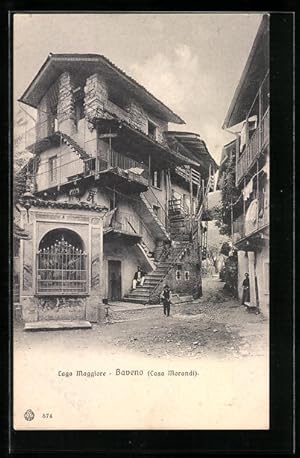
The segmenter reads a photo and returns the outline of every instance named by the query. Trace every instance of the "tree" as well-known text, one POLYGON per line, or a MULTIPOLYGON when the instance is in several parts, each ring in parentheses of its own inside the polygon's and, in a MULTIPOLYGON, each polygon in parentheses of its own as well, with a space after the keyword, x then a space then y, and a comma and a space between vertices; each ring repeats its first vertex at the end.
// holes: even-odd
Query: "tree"
POLYGON ((220 187, 222 191, 222 203, 220 209, 216 212, 217 224, 220 230, 220 233, 230 236, 231 234, 231 216, 232 206, 239 196, 239 192, 235 184, 235 157, 233 154, 228 160, 220 183, 220 187))

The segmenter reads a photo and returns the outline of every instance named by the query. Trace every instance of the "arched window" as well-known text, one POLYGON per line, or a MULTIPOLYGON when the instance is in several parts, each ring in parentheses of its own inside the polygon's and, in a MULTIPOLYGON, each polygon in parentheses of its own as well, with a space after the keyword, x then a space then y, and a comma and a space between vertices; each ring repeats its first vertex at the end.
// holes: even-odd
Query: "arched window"
POLYGON ((37 257, 37 293, 48 295, 70 295, 83 294, 87 292, 87 266, 86 255, 81 238, 74 232, 70 230, 60 229, 49 231, 40 242, 37 257))

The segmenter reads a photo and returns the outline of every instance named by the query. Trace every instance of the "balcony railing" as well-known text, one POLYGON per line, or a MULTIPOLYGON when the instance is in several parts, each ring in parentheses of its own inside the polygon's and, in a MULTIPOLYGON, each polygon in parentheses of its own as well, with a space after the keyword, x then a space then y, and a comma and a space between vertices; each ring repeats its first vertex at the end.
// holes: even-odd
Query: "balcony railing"
POLYGON ((267 207, 258 213, 258 218, 254 222, 246 219, 244 215, 238 216, 233 223, 233 244, 237 243, 238 241, 247 237, 255 233, 261 229, 269 224, 269 207, 267 207))
MULTIPOLYGON (((190 169, 183 166, 177 166, 175 170, 178 175, 182 176, 185 180, 189 182, 190 180, 190 169)), ((191 173, 192 182, 197 185, 199 186, 201 182, 201 177, 200 172, 192 168, 191 173)))
POLYGON ((112 168, 118 168, 123 170, 127 173, 129 178, 132 176, 136 181, 140 181, 145 184, 148 184, 149 174, 148 167, 144 163, 138 162, 128 157, 113 150, 106 149, 106 151, 101 149, 98 160, 96 162, 96 170, 97 172, 108 170, 112 168))
POLYGON ((248 171, 265 146, 269 143, 269 107, 263 116, 261 121, 256 129, 253 134, 243 153, 238 159, 236 169, 236 183, 238 184, 244 176, 248 171))
POLYGON ((128 233, 137 235, 141 236, 141 223, 139 218, 135 215, 131 213, 124 212, 117 210, 116 213, 112 219, 109 227, 111 227, 117 230, 128 233))
POLYGON ((56 128, 55 122, 54 118, 50 118, 40 122, 36 122, 34 126, 22 133, 16 136, 14 140, 16 148, 20 144, 26 149, 33 146, 37 142, 47 137, 55 132, 56 128))
POLYGON ((170 217, 174 216, 178 216, 182 215, 184 216, 188 214, 189 212, 189 208, 185 203, 182 197, 180 198, 173 198, 168 201, 168 205, 169 215, 170 217))

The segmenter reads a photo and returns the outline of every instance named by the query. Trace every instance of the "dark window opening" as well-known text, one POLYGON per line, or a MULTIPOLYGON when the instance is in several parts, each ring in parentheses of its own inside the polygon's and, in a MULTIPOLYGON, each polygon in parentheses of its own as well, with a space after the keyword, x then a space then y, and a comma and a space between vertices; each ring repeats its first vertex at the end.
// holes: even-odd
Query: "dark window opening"
POLYGON ((152 186, 159 188, 161 188, 161 172, 158 170, 156 170, 152 172, 152 186))
POLYGON ((148 120, 148 134, 152 139, 156 140, 157 128, 157 126, 155 124, 148 120))
POLYGON ((127 110, 129 106, 129 102, 127 96, 123 93, 119 93, 110 91, 109 94, 109 100, 115 105, 122 109, 127 111, 127 110))
POLYGON ((49 178, 50 182, 56 182, 57 180, 57 156, 54 156, 49 158, 49 178))
POLYGON ((156 216, 159 217, 159 215, 160 207, 155 205, 153 205, 153 210, 156 216))
POLYGON ((75 116, 76 126, 78 130, 79 122, 80 120, 84 118, 84 106, 83 99, 77 99, 75 103, 75 116))

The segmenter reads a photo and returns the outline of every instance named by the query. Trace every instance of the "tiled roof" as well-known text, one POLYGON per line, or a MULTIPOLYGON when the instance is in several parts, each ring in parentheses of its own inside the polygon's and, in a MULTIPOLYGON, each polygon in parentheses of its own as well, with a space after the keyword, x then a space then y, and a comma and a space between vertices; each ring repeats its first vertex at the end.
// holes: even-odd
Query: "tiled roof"
POLYGON ((192 132, 176 131, 167 131, 166 135, 168 139, 174 139, 183 145, 187 152, 192 153, 192 157, 197 159, 197 161, 201 160, 207 167, 211 164, 214 168, 218 168, 217 164, 209 152, 207 147, 204 141, 200 137, 200 135, 192 132))
POLYGON ((45 200, 38 198, 32 197, 22 197, 19 199, 19 203, 26 208, 27 207, 32 207, 30 206, 44 208, 68 209, 74 209, 92 211, 99 212, 104 212, 108 210, 107 207, 102 206, 95 204, 90 204, 86 202, 67 202, 63 201, 45 200))
MULTIPOLYGON (((19 100, 20 101, 36 108, 38 101, 30 93, 37 84, 43 79, 46 70, 53 62, 53 64, 50 74, 51 78, 58 77, 62 71, 62 66, 58 65, 62 62, 69 63, 75 63, 89 65, 94 65, 94 67, 101 65, 104 68, 112 75, 125 83, 129 84, 130 88, 140 96, 144 96, 147 101, 157 110, 165 114, 169 122, 183 124, 185 123, 181 118, 162 102, 152 94, 143 86, 110 61, 109 59, 102 55, 98 54, 55 54, 49 53, 48 57, 31 83, 19 100)), ((46 91, 47 84, 43 83, 43 87, 46 91)), ((42 97, 42 92, 39 92, 39 97, 42 97)), ((96 71, 95 67, 92 71, 96 71)))

